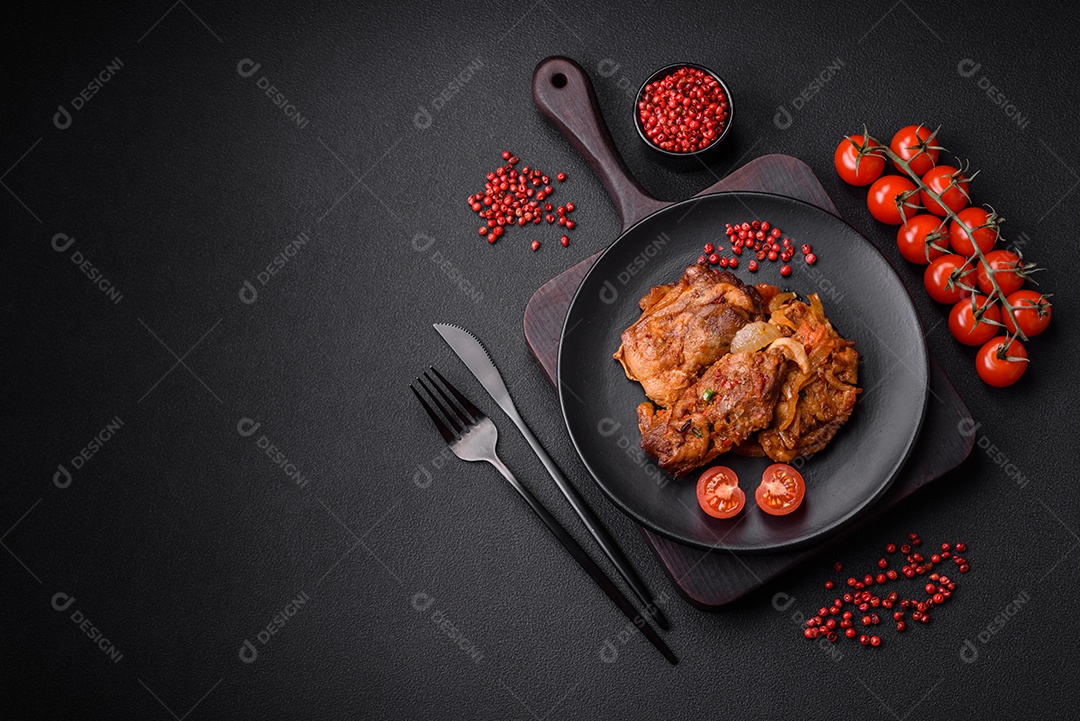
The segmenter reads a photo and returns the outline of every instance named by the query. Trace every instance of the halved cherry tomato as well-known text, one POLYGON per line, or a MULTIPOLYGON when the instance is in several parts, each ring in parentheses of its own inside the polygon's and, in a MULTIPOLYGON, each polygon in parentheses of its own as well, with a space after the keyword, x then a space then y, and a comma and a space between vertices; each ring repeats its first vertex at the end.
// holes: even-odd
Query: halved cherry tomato
MULTIPOLYGON (((932 191, 940 196, 944 204, 955 213, 967 206, 969 201, 968 188, 969 182, 956 167, 941 165, 929 170, 922 178, 923 182, 932 191)), ((947 215, 945 209, 925 191, 921 193, 923 206, 931 213, 941 216, 947 215)))
POLYGON ((880 146, 872 137, 867 143, 863 135, 851 135, 842 139, 834 152, 834 165, 842 180, 851 185, 860 186, 869 185, 879 178, 884 168, 885 162, 883 156, 863 153, 860 156, 860 148, 880 146))
POLYGON ((966 345, 977 346, 982 345, 994 337, 1000 327, 994 323, 1001 323, 1001 311, 996 303, 990 304, 988 296, 977 295, 958 301, 950 312, 949 321, 950 331, 956 340, 966 345), (977 321, 975 308, 979 309, 977 321))
POLYGON ((956 253, 969 257, 975 253, 974 247, 975 243, 985 253, 989 252, 995 245, 998 233, 996 216, 992 221, 988 211, 980 207, 969 207, 957 212, 957 218, 973 232, 969 233, 961 228, 956 221, 952 222, 950 229, 950 246, 956 253))
POLYGON ((705 513, 716 518, 729 518, 738 514, 745 505, 745 494, 738 486, 738 477, 732 469, 722 466, 716 466, 706 470, 699 479, 697 485, 697 498, 700 506, 705 513))
MULTIPOLYGON (((900 129, 891 140, 890 147, 893 152, 908 163, 909 168, 917 175, 921 177, 936 164, 939 154, 939 149, 932 147, 935 143, 933 137, 934 133, 921 125, 911 125, 900 129)), ((898 170, 902 170, 899 165, 894 164, 898 170)))
POLYGON ((1029 338, 1044 332, 1051 321, 1052 313, 1051 305, 1045 296, 1033 290, 1019 290, 1007 296, 1007 301, 1014 309, 1011 314, 1005 314, 1003 320, 1006 330, 1010 333, 1015 333, 1017 325, 1024 334, 1029 338))
POLYGON ((917 211, 918 194, 915 190, 915 186, 909 179, 896 175, 880 177, 869 189, 867 200, 868 208, 875 219, 881 222, 893 225, 899 225, 907 218, 915 216, 917 211), (903 216, 900 208, 897 204, 898 198, 903 204, 903 216))
POLYGON ((761 510, 768 514, 778 516, 789 514, 798 508, 802 502, 805 495, 805 483, 803 478, 797 470, 786 464, 778 463, 770 466, 766 469, 762 477, 762 481, 756 491, 755 496, 756 501, 761 510))
POLYGON ((1002 292, 1007 296, 1019 290, 1024 282, 1024 277, 1016 271, 1024 269, 1020 256, 1011 251, 998 249, 985 254, 985 262, 980 262, 976 274, 977 283, 980 290, 987 294, 992 293, 993 287, 987 265, 995 271, 993 276, 1002 292))
POLYGON ((971 295, 972 291, 960 286, 974 287, 975 281, 975 271, 969 264, 961 273, 959 269, 966 264, 967 259, 955 254, 949 254, 940 257, 931 262, 924 273, 924 286, 927 292, 935 301, 948 304, 954 304, 958 301, 971 295))
POLYGON ((924 265, 945 254, 944 250, 929 245, 926 238, 930 236, 934 244, 943 248, 948 248, 948 236, 942 225, 942 219, 932 215, 922 214, 908 219, 906 223, 899 228, 897 235, 897 244, 900 254, 909 262, 924 265), (940 230, 940 238, 936 235, 940 230))
POLYGON ((978 374, 987 384, 996 387, 1004 387, 1014 384, 1026 371, 1028 363, 1026 348, 1015 338, 1010 341, 1004 336, 999 336, 986 343, 978 352, 976 359, 976 366, 978 374))

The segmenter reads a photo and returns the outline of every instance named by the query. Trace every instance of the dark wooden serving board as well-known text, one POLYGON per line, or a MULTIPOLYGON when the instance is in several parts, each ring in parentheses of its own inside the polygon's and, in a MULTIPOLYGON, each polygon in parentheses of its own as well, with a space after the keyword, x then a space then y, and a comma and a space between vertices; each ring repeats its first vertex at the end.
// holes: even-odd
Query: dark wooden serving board
MULTIPOLYGON (((689 547, 638 527, 679 593, 693 606, 714 611, 747 596, 784 572, 825 551, 846 536, 868 524, 918 490, 960 464, 971 452, 974 438, 955 431, 962 422, 972 420, 969 412, 941 368, 930 358, 930 398, 920 436, 904 468, 881 500, 843 529, 818 545, 778 554, 739 555, 706 551, 689 547)), ((534 96, 542 113, 558 127, 584 156, 603 181, 623 220, 624 228, 668 203, 651 198, 632 178, 614 149, 605 124, 599 116, 591 86, 578 65, 566 58, 550 58, 540 63, 534 76, 534 96), (544 81, 553 72, 564 76, 555 94, 544 81)), ((601 253, 596 253, 542 285, 528 302, 524 316, 524 330, 527 343, 553 387, 557 384, 557 358, 563 323, 576 290, 601 253)), ((754 159, 697 195, 728 191, 756 191, 774 193, 806 201, 838 216, 837 210, 812 170, 800 160, 786 155, 769 155, 754 159)))

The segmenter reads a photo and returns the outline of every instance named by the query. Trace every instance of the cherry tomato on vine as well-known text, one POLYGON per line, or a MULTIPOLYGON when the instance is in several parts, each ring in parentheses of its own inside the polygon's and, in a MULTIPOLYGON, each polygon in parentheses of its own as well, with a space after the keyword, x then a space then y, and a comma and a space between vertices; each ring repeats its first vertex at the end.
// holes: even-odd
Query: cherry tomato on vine
POLYGON ((803 478, 797 470, 786 464, 778 463, 769 466, 765 471, 762 477, 762 481, 755 493, 755 499, 761 510, 768 514, 776 516, 786 515, 797 509, 801 504, 805 495, 805 483, 803 478))
MULTIPOLYGON (((934 133, 921 125, 911 125, 900 129, 893 137, 890 144, 891 150, 902 159, 907 161, 909 168, 917 175, 921 177, 936 164, 939 154, 939 149, 931 147, 935 141, 931 137, 934 133)), ((902 172, 902 168, 894 162, 895 167, 902 172)))
MULTIPOLYGON (((969 182, 956 167, 940 165, 929 170, 922 178, 924 184, 932 191, 940 196, 944 204, 955 213, 966 207, 969 201, 968 190, 969 182)), ((928 212, 941 216, 946 216, 946 210, 925 191, 921 191, 922 203, 928 212)))
POLYGON ((704 512, 716 518, 729 518, 738 514, 745 505, 745 494, 738 486, 738 477, 732 469, 722 466, 716 466, 706 470, 698 480, 696 492, 699 504, 704 512))
POLYGON ((988 296, 976 295, 959 301, 954 306, 949 315, 949 328, 954 338, 961 343, 972 346, 982 345, 994 337, 1000 327, 990 322, 999 323, 1001 319, 1001 311, 996 303, 990 303, 988 296), (980 320, 976 320, 975 307, 980 310, 980 320), (973 299, 978 306, 973 306, 973 299))
POLYGON ((850 135, 841 140, 834 153, 834 165, 842 180, 851 185, 858 186, 869 185, 879 178, 883 171, 885 164, 884 158, 878 155, 869 155, 864 152, 860 158, 860 148, 881 147, 879 143, 871 138, 868 143, 863 135, 850 135))
POLYGON ((927 236, 940 231, 942 237, 932 240, 935 244, 943 248, 948 248, 948 236, 942 225, 942 219, 932 215, 922 214, 908 219, 906 223, 898 229, 897 238, 897 244, 900 254, 909 262, 924 265, 945 254, 944 250, 928 245, 927 236))
POLYGON ((977 283, 980 290, 987 294, 992 293, 993 287, 987 266, 995 271, 994 277, 1002 293, 1007 296, 1019 290, 1024 282, 1024 276, 1019 273, 1023 266, 1020 256, 1010 250, 995 250, 985 254, 985 262, 980 262, 976 272, 977 283))
POLYGON ((1004 387, 1014 384, 1025 372, 1028 364, 1026 348, 1016 338, 1011 341, 1003 335, 989 341, 978 351, 976 359, 976 366, 978 374, 984 382, 994 387, 1004 387))
POLYGON ((935 301, 947 304, 952 304, 971 295, 972 291, 961 287, 961 283, 970 288, 975 286, 974 269, 968 266, 961 272, 957 271, 966 264, 967 259, 959 255, 949 254, 940 257, 931 262, 924 273, 924 286, 927 292, 935 301))
POLYGON ((917 212, 917 194, 910 192, 915 190, 915 186, 909 179, 899 176, 891 175, 882 177, 875 181, 869 190, 867 200, 868 208, 875 219, 886 224, 899 225, 907 218, 915 216, 917 212), (903 217, 900 209, 897 205, 897 197, 909 193, 912 193, 904 200, 903 217))
POLYGON ((1013 313, 1004 315, 1003 320, 1005 326, 1009 333, 1015 333, 1018 325, 1021 331, 1029 338, 1037 335, 1045 331, 1051 321, 1052 313, 1052 307, 1046 297, 1034 290, 1019 290, 1007 296, 1007 301, 1013 308, 1013 313))
POLYGON ((975 253, 974 247, 975 243, 985 253, 989 252, 995 245, 998 233, 995 220, 991 221, 989 212, 981 207, 967 207, 957 213, 958 218, 971 232, 963 230, 957 222, 953 221, 950 227, 950 246, 956 253, 969 257, 975 253))

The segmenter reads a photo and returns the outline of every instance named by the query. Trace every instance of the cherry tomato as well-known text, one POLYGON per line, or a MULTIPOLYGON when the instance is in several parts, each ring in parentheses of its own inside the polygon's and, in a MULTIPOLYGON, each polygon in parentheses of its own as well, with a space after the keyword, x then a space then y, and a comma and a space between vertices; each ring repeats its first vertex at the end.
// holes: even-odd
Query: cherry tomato
POLYGON ((966 345, 979 346, 984 344, 996 335, 1000 326, 992 324, 1001 322, 1001 311, 996 303, 990 304, 988 296, 977 295, 958 301, 950 311, 949 320, 950 331, 956 340, 966 345), (980 309, 980 320, 976 321, 975 307, 980 309), (977 305, 973 306, 973 298, 977 305))
POLYGON ((948 248, 948 237, 942 227, 943 220, 933 215, 922 214, 908 219, 906 223, 899 228, 897 235, 897 244, 900 254, 908 261, 916 264, 925 265, 936 258, 944 255, 945 251, 929 245, 927 241, 927 236, 940 232, 941 238, 931 238, 935 244, 944 248, 948 248))
POLYGON ((971 295, 972 291, 960 287, 960 283, 970 288, 975 286, 974 269, 968 266, 962 272, 957 272, 968 260, 955 254, 948 254, 940 257, 931 262, 924 273, 924 286, 930 297, 939 302, 949 304, 954 304, 958 301, 971 295))
POLYGON ((862 135, 851 135, 841 140, 834 153, 834 165, 842 180, 850 185, 859 186, 869 185, 880 177, 884 169, 885 161, 881 155, 871 155, 864 152, 860 157, 860 148, 880 147, 879 143, 871 138, 868 143, 862 135))
POLYGON ((978 287, 986 294, 990 294, 994 288, 987 267, 994 270, 994 278, 1002 292, 1007 296, 1015 292, 1021 288, 1024 282, 1024 277, 1017 272, 1023 266, 1020 256, 1009 250, 995 250, 985 254, 985 262, 980 262, 976 274, 978 287))
POLYGON ((969 257, 975 253, 974 247, 975 243, 985 253, 989 252, 995 245, 998 233, 995 220, 990 222, 990 213, 981 207, 967 207, 957 213, 959 220, 972 231, 970 234, 953 221, 950 228, 950 245, 954 252, 969 257))
POLYGON ((698 480, 697 487, 697 498, 700 506, 705 513, 716 518, 729 518, 738 514, 745 505, 745 494, 738 486, 738 477, 732 469, 722 466, 715 466, 705 471, 698 480))
MULTIPOLYGON (((924 184, 934 192, 942 197, 942 201, 952 212, 957 212, 965 207, 969 201, 968 190, 969 182, 955 167, 944 165, 931 168, 922 178, 924 184)), ((945 209, 924 191, 921 193, 923 205, 928 212, 941 216, 947 215, 945 209)))
POLYGON ((1015 333, 1018 325, 1020 330, 1029 338, 1039 334, 1046 330, 1051 320, 1052 314, 1052 307, 1046 297, 1034 290, 1019 290, 1007 296, 1007 301, 1014 309, 1011 314, 1005 314, 1003 321, 1005 326, 1009 333, 1015 333))
POLYGON ((897 204, 897 197, 915 190, 915 186, 909 179, 899 176, 891 175, 882 177, 875 181, 869 190, 867 201, 868 207, 874 218, 883 223, 894 225, 899 225, 906 219, 916 215, 917 193, 913 193, 902 200, 904 203, 903 218, 897 204))
MULTIPOLYGON (((940 152, 934 146, 933 132, 922 126, 911 125, 900 129, 894 136, 890 144, 891 150, 902 159, 907 161, 909 168, 917 175, 921 177, 936 164, 940 152)), ((902 172, 902 168, 894 163, 897 169, 902 172)))
POLYGON ((769 466, 765 471, 762 477, 762 481, 755 493, 755 498, 758 505, 765 513, 776 516, 786 515, 797 509, 802 502, 805 495, 805 483, 800 473, 796 469, 786 464, 778 463, 769 466))
POLYGON ((978 352, 976 359, 976 366, 978 374, 988 385, 995 387, 1004 387, 1014 384, 1025 372, 1028 365, 1026 348, 1015 338, 1011 342, 1004 336, 999 336, 987 342, 978 352))

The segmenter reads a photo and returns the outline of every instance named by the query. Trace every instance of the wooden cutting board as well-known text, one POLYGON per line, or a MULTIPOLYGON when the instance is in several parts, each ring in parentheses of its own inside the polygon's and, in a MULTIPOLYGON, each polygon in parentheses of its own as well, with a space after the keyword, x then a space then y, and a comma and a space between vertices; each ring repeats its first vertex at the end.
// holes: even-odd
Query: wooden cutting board
MULTIPOLYGON (((862 528, 924 486, 956 467, 970 454, 974 438, 956 430, 972 424, 970 413, 941 369, 931 357, 931 394, 921 435, 906 465, 882 499, 857 521, 819 545, 789 553, 742 555, 713 553, 682 545, 637 526, 678 591, 689 603, 704 609, 717 609, 741 599, 788 570, 820 554, 857 529, 862 528)), ((594 254, 542 285, 531 298, 525 310, 524 329, 527 343, 553 387, 556 382, 558 349, 563 323, 576 289, 600 254, 594 254)), ((770 192, 801 199, 836 215, 835 207, 811 169, 794 157, 770 154, 751 161, 700 194, 734 190, 770 192)))
MULTIPOLYGON (((639 527, 641 533, 681 595, 694 606, 713 611, 741 599, 788 570, 816 556, 960 464, 970 454, 975 436, 957 431, 973 425, 970 413, 943 372, 930 358, 930 397, 920 436, 904 468, 884 496, 856 520, 820 544, 790 552, 762 555, 715 553, 686 546, 639 527)), ((533 79, 533 97, 542 115, 566 137, 601 179, 621 218, 624 230, 649 214, 670 204, 651 197, 632 177, 618 153, 601 116, 593 88, 582 67, 568 57, 550 57, 538 64, 533 79)), ((553 386, 557 385, 557 358, 564 321, 576 290, 602 251, 582 261, 542 285, 531 298, 524 313, 524 330, 527 344, 553 386)), ((803 200, 837 216, 838 211, 810 167, 792 156, 767 154, 748 163, 696 195, 730 191, 755 191, 773 193, 803 200)))
MULTIPOLYGON (((716 554, 677 543, 637 526, 681 596, 698 608, 715 610, 740 599, 783 573, 818 555, 870 522, 920 489, 959 465, 970 453, 975 436, 958 433, 956 428, 972 427, 971 413, 932 356, 930 360, 930 401, 919 439, 906 465, 882 499, 857 520, 821 544, 783 554, 753 555, 716 554)), ((578 285, 600 255, 596 253, 543 284, 530 299, 525 309, 525 339, 548 380, 555 386, 559 339, 563 331, 563 322, 578 285)), ((784 195, 814 204, 837 216, 836 207, 808 165, 786 155, 766 155, 743 166, 700 194, 729 190, 753 190, 784 195)))

